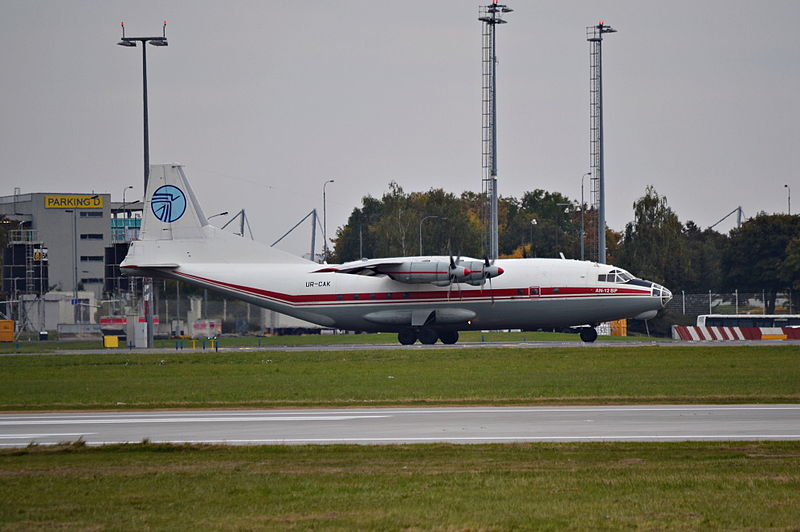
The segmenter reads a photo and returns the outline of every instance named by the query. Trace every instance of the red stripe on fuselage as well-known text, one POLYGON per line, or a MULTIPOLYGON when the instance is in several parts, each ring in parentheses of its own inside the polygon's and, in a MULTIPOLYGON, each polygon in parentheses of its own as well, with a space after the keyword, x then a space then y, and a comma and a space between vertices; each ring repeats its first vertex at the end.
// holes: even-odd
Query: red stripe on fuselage
POLYGON ((386 303, 472 301, 548 299, 580 299, 597 297, 650 296, 650 291, 623 288, 613 289, 590 287, 560 287, 540 288, 540 295, 529 296, 528 288, 482 289, 473 289, 465 290, 457 287, 450 290, 422 291, 404 291, 351 293, 289 294, 210 279, 182 272, 173 272, 174 274, 192 279, 206 284, 295 305, 322 305, 386 303))

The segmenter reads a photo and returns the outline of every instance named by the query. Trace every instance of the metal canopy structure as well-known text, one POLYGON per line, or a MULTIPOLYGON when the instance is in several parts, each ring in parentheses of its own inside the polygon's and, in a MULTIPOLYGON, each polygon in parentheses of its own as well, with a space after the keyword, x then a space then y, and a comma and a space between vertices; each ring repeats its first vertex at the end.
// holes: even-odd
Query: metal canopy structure
POLYGON ((497 64, 496 49, 496 36, 495 29, 497 25, 507 23, 500 17, 504 14, 514 11, 505 5, 499 4, 495 1, 490 4, 479 8, 479 19, 483 24, 482 69, 482 143, 483 191, 487 198, 488 208, 488 219, 486 223, 488 240, 487 256, 492 260, 496 259, 499 253, 498 232, 497 156, 496 97, 496 68, 497 64))
POLYGON ((606 264, 605 213, 605 191, 604 168, 603 133, 602 62, 602 34, 617 32, 601 20, 597 25, 586 27, 586 34, 587 40, 590 44, 590 164, 592 173, 591 186, 591 198, 592 206, 597 213, 597 262, 606 264))

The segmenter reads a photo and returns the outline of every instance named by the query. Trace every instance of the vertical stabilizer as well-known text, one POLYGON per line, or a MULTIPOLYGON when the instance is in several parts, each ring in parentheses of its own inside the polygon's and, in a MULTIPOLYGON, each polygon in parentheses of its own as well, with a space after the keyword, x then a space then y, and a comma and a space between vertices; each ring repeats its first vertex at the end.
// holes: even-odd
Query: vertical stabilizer
POLYGON ((164 240, 204 238, 204 233, 202 229, 208 222, 184 173, 182 165, 174 164, 150 165, 150 172, 144 208, 140 240, 164 240))
POLYGON ((181 165, 176 164, 151 165, 147 193, 145 198, 142 225, 138 241, 133 242, 121 267, 154 267, 160 265, 178 266, 193 263, 303 263, 314 264, 299 257, 234 234, 223 231, 208 222, 190 185, 181 165))

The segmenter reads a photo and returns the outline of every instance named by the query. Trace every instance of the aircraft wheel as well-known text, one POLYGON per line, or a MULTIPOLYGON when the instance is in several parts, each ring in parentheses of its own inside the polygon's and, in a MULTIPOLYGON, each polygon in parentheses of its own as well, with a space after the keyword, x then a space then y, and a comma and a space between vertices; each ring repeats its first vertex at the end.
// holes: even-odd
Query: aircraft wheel
POLYGON ((415 343, 417 339, 417 335, 414 329, 403 329, 398 334, 398 341, 403 345, 411 345, 415 343))
POLYGON ((459 335, 458 331, 442 331, 439 336, 443 344, 454 344, 458 341, 459 335))
POLYGON ((591 343, 595 341, 598 335, 596 330, 592 327, 585 327, 580 329, 580 336, 581 340, 587 343, 591 343))
POLYGON ((438 339, 438 334, 436 330, 428 327, 424 327, 419 330, 418 336, 421 343, 429 345, 435 344, 438 339))

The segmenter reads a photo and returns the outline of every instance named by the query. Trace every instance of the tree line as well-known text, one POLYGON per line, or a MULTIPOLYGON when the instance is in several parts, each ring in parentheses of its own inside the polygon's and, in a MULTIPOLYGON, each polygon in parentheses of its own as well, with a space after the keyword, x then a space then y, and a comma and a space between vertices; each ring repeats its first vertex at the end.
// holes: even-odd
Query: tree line
MULTIPOLYGON (((760 213, 726 234, 700 227, 692 221, 681 222, 664 197, 650 185, 633 205, 633 218, 621 232, 606 228, 607 262, 631 271, 634 275, 663 284, 675 292, 765 291, 767 311, 773 311, 777 292, 800 288, 800 216, 760 213)), ((441 189, 407 193, 395 181, 381 198, 365 196, 360 207, 354 208, 345 225, 337 229, 329 261, 340 262, 369 258, 415 255, 461 255, 483 258, 488 247, 485 228, 485 195, 466 191, 459 196, 441 189)), ((521 198, 501 197, 498 203, 499 246, 500 256, 505 258, 552 257, 580 258, 582 224, 584 228, 584 258, 596 261, 596 211, 560 193, 538 189, 524 193, 521 198)))

